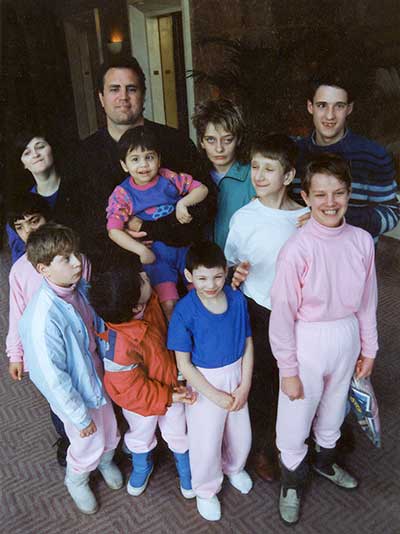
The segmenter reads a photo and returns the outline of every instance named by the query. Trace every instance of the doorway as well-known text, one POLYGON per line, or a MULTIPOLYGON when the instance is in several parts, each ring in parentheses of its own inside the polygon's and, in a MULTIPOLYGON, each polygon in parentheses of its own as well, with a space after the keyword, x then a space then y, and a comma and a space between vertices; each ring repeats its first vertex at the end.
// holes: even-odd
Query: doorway
POLYGON ((189 135, 193 133, 189 123, 189 109, 192 109, 194 100, 192 80, 186 78, 186 70, 191 68, 191 55, 190 28, 188 21, 188 1, 173 0, 162 3, 162 10, 159 3, 151 0, 144 3, 130 0, 129 5, 129 17, 132 53, 137 58, 145 73, 148 83, 145 107, 145 117, 151 120, 177 128, 189 135))
POLYGON ((99 42, 99 17, 98 8, 82 12, 64 18, 64 25, 75 105, 75 110, 79 136, 81 140, 97 130, 98 126, 104 123, 103 114, 95 96, 94 77, 102 61, 101 46, 99 42))

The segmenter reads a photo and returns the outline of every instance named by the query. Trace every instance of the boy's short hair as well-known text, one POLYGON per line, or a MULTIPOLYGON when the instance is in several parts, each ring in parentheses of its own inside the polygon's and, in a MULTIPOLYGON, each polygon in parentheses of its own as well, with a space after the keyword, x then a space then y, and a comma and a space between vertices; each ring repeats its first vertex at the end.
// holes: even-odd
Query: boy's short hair
POLYGON ((351 189, 352 179, 349 165, 347 161, 337 154, 326 153, 322 153, 312 158, 306 166, 305 173, 301 183, 302 190, 308 195, 310 190, 312 177, 316 174, 324 174, 333 176, 343 183, 350 192, 351 189))
POLYGON ((354 85, 350 78, 349 74, 340 70, 335 70, 333 67, 332 71, 321 72, 313 76, 309 81, 308 93, 307 98, 312 102, 319 87, 324 86, 335 87, 344 90, 347 94, 349 104, 355 100, 355 90, 354 85))
POLYGON ((216 100, 209 100, 198 104, 195 108, 194 114, 192 116, 192 123, 196 130, 199 141, 203 140, 208 124, 220 125, 228 132, 235 136, 239 144, 243 141, 245 130, 245 123, 240 108, 230 100, 221 98, 216 100))
POLYGON ((7 213, 7 222, 15 231, 15 221, 21 220, 30 215, 39 214, 49 223, 51 211, 49 206, 45 199, 37 193, 26 192, 14 198, 7 213))
POLYGON ((279 161, 283 168, 285 173, 286 173, 296 166, 298 154, 298 149, 296 144, 289 136, 282 134, 268 134, 270 135, 259 136, 251 142, 250 158, 253 158, 255 154, 260 154, 264 157, 279 161))
MULTIPOLYGON (((121 137, 117 144, 119 160, 125 161, 128 154, 132 149, 140 148, 143 150, 154 150, 160 157, 160 145, 158 137, 153 131, 145 126, 138 126, 127 130, 121 137)), ((179 146, 175 148, 179 151, 179 146)))
POLYGON ((73 253, 78 253, 79 249, 79 238, 71 228, 55 223, 47 223, 36 230, 31 232, 27 240, 26 247, 27 257, 30 262, 35 268, 40 263, 49 266, 56 255, 67 255, 73 253))
POLYGON ((216 244, 210 241, 202 241, 191 246, 187 254, 186 261, 186 269, 191 273, 197 268, 202 266, 209 269, 217 267, 226 268, 227 264, 225 256, 221 248, 216 244))
POLYGON ((89 300, 96 312, 104 321, 117 324, 130 321, 133 316, 133 309, 140 300, 142 280, 139 269, 136 269, 132 266, 129 267, 125 266, 114 270, 97 274, 92 280, 89 290, 89 300))
POLYGON ((102 94, 104 94, 104 84, 105 76, 108 71, 109 70, 114 68, 119 69, 128 69, 136 73, 138 77, 140 85, 141 90, 145 93, 146 89, 146 80, 145 75, 138 61, 134 57, 123 55, 119 55, 121 56, 116 56, 109 61, 103 63, 100 67, 97 76, 97 83, 98 91, 102 94))

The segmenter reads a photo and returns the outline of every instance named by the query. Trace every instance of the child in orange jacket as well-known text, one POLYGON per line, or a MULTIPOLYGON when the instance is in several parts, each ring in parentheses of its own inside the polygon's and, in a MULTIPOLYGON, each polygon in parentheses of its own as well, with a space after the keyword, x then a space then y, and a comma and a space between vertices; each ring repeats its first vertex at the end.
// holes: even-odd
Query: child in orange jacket
POLYGON ((109 395, 116 404, 121 407, 129 428, 124 438, 125 445, 132 453, 133 469, 127 487, 129 495, 139 496, 145 489, 153 469, 152 451, 157 445, 155 431, 158 423, 161 434, 173 452, 180 480, 181 493, 186 498, 195 497, 192 489, 188 450, 188 442, 184 409, 184 403, 192 404, 196 399, 186 388, 178 384, 176 363, 173 353, 166 348, 167 325, 157 295, 153 292, 147 275, 143 272, 135 272, 130 268, 120 268, 116 271, 99 274, 93 282, 90 292, 90 298, 92 305, 105 322, 106 328, 99 336, 108 343, 104 363, 104 385, 109 395))

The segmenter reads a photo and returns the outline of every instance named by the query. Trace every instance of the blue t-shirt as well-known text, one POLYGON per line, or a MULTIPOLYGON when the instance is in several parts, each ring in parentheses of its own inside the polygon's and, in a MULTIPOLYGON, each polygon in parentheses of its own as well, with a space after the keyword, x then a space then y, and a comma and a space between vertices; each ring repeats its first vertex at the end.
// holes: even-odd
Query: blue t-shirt
POLYGON ((251 336, 251 332, 246 299, 240 291, 233 291, 231 287, 227 285, 223 288, 227 299, 227 310, 220 314, 214 314, 205 307, 197 295, 196 290, 192 290, 176 304, 169 326, 167 347, 171 350, 191 353, 193 365, 204 368, 220 368, 237 361, 244 353, 246 338, 251 336))

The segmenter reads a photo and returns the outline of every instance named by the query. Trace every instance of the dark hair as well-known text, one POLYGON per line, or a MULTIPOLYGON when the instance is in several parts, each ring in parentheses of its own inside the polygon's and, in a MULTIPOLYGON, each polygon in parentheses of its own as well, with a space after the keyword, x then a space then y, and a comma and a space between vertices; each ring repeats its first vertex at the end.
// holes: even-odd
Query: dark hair
POLYGON ((283 168, 285 173, 287 173, 296 166, 298 153, 298 149, 294 141, 289 136, 282 134, 271 134, 258 137, 252 141, 250 155, 252 159, 255 154, 260 154, 264 157, 279 161, 283 168))
POLYGON ((49 223, 51 211, 49 206, 45 199, 37 193, 26 192, 20 195, 19 195, 13 199, 7 213, 7 221, 10 226, 15 229, 14 225, 16 221, 21 220, 30 215, 39 214, 43 216, 48 223, 49 223))
POLYGON ((120 56, 116 56, 111 60, 103 63, 100 67, 98 72, 97 83, 98 90, 102 95, 104 92, 104 84, 105 76, 108 71, 109 70, 114 68, 119 69, 128 69, 136 73, 138 77, 140 86, 144 94, 146 90, 146 83, 145 75, 141 67, 136 58, 128 56, 122 55, 120 56))
POLYGON ((350 76, 347 72, 342 72, 338 70, 332 69, 332 71, 321 72, 313 76, 309 81, 308 96, 308 100, 313 101, 315 94, 320 87, 323 86, 335 87, 344 90, 347 94, 349 104, 355 100, 355 88, 350 76))
POLYGON ((210 241, 202 241, 191 246, 187 254, 186 261, 186 269, 191 273, 197 268, 201 266, 209 269, 217 267, 221 267, 225 270, 227 263, 224 254, 220 247, 216 244, 210 241))
POLYGON ((52 150, 54 160, 56 163, 59 156, 57 149, 56 150, 57 143, 53 143, 52 137, 46 132, 40 129, 25 129, 20 131, 19 131, 15 138, 14 144, 15 154, 16 159, 20 160, 22 155, 30 141, 35 138, 40 138, 45 140, 50 146, 52 150))
POLYGON ((132 266, 128 267, 125 266, 114 270, 97 274, 92 280, 89 290, 89 299, 94 309, 105 321, 118 324, 129 321, 133 315, 132 309, 136 306, 140 299, 142 282, 140 271, 132 266))
POLYGON ((216 100, 209 100, 198 104, 195 108, 194 114, 192 116, 192 122, 196 130, 199 142, 202 141, 209 123, 222 126, 228 132, 235 136, 238 141, 238 145, 243 141, 245 130, 245 126, 242 114, 239 108, 231 100, 221 98, 216 100))
POLYGON ((35 268, 40 263, 49 266, 56 255, 64 255, 79 252, 79 238, 71 228, 55 223, 47 223, 30 234, 27 240, 26 249, 28 259, 35 268))
POLYGON ((351 189, 352 179, 349 165, 347 161, 337 154, 325 153, 321 153, 320 155, 316 156, 307 164, 301 184, 302 189, 308 196, 311 185, 312 177, 316 174, 324 174, 333 176, 343 183, 350 192, 351 189))
POLYGON ((138 126, 129 129, 122 135, 117 145, 119 160, 125 161, 128 154, 132 149, 140 148, 143 150, 154 150, 160 157, 160 145, 158 137, 152 130, 145 126, 138 126))

